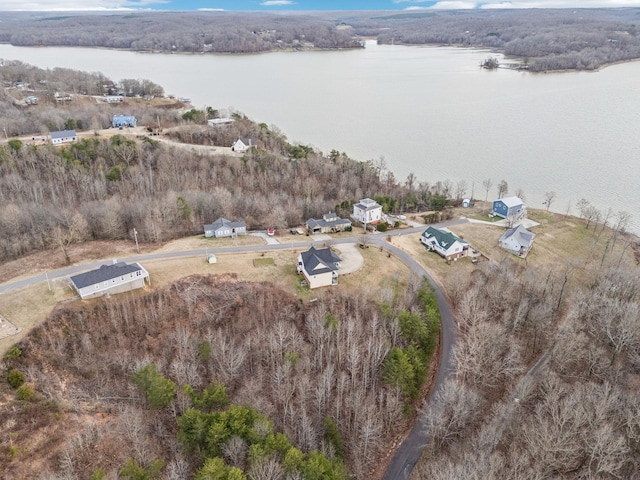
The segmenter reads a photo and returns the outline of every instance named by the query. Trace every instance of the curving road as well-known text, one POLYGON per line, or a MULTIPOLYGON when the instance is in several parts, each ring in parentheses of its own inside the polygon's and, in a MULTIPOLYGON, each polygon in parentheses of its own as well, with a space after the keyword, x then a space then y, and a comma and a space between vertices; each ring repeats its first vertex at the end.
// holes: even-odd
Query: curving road
MULTIPOLYGON (((443 387, 445 380, 454 373, 451 354, 457 338, 457 326, 445 294, 423 266, 406 252, 386 242, 384 238, 420 232, 424 230, 425 226, 420 226, 377 234, 366 234, 367 243, 381 248, 398 258, 417 276, 426 278, 434 288, 441 316, 441 342, 439 370, 432 392, 425 406, 425 411, 428 412, 437 392, 443 387)), ((419 417, 411 431, 396 451, 387 468, 382 480, 404 480, 408 479, 424 448, 429 439, 426 433, 426 412, 419 417)), ((141 262, 151 260, 203 256, 208 253, 225 254, 285 250, 310 246, 309 242, 291 242, 284 244, 256 245, 193 250, 139 255, 121 259, 127 262, 141 262)), ((33 285, 51 279, 63 278, 78 273, 97 268, 104 264, 105 260, 63 268, 29 278, 0 285, 0 294, 23 287, 33 285)), ((315 246, 357 243, 362 236, 315 242, 311 243, 315 246)), ((469 222, 465 218, 433 225, 439 227, 444 227, 469 222)))

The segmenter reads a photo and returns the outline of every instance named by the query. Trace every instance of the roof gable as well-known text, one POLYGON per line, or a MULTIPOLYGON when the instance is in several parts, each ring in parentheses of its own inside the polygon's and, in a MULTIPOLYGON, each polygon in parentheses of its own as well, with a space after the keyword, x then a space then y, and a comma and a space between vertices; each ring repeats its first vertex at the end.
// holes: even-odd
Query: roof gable
POLYGON ((456 241, 465 244, 469 243, 455 235, 455 234, 429 226, 422 234, 427 238, 434 238, 440 247, 447 249, 451 247, 456 241))
POLYGON ((65 131, 60 131, 50 132, 50 137, 53 139, 58 139, 68 137, 73 137, 77 136, 76 131, 74 130, 63 130, 65 131))
POLYGON ((331 271, 337 271, 338 269, 337 263, 340 262, 340 258, 329 248, 319 249, 319 250, 312 246, 308 251, 300 253, 304 267, 307 272, 316 274, 325 273, 331 271))
POLYGON ((119 263, 103 265, 97 269, 70 277, 71 280, 78 289, 106 281, 128 274, 144 270, 138 263, 132 264, 127 264, 124 262, 117 262, 119 263))

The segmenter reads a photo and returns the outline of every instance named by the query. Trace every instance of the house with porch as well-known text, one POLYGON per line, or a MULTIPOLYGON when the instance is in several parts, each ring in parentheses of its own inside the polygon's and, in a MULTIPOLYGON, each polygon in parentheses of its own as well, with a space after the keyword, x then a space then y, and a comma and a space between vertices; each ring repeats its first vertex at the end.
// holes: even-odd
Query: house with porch
POLYGON ((361 223, 366 224, 374 224, 380 222, 382 219, 382 206, 375 201, 369 198, 359 200, 359 202, 353 205, 353 211, 352 218, 361 223))
POLYGON ((49 136, 52 144, 55 145, 60 145, 65 143, 69 143, 73 142, 77 140, 77 134, 75 130, 65 130, 63 131, 58 131, 50 132, 49 136))
POLYGON ((335 213, 330 212, 323 215, 323 219, 311 219, 307 220, 306 225, 308 229, 311 233, 330 233, 339 232, 347 230, 352 226, 352 221, 338 217, 335 213))
POLYGON ((455 260, 467 254, 469 247, 468 243, 451 232, 430 226, 423 232, 420 241, 428 249, 436 252, 447 260, 455 260))
POLYGON ((492 214, 509 220, 515 221, 520 220, 526 216, 527 211, 523 201, 518 196, 512 196, 499 199, 493 201, 492 210, 492 214))
POLYGON ((533 246, 533 241, 535 237, 535 234, 529 231, 522 225, 506 230, 499 240, 499 246, 509 252, 522 258, 525 258, 533 246))
POLYGON ((211 224, 206 224, 203 226, 204 230, 204 236, 208 238, 214 238, 235 237, 238 235, 247 235, 246 223, 243 221, 232 221, 222 217, 220 217, 211 224))
POLYGON ((149 274, 139 263, 127 264, 123 262, 116 263, 103 265, 97 269, 70 277, 71 284, 78 293, 81 299, 93 298, 107 294, 114 294, 145 287, 145 279, 150 285, 149 274))
POLYGON ((312 246, 309 250, 303 252, 298 256, 297 267, 298 273, 303 275, 310 289, 334 285, 338 285, 338 273, 341 259, 330 248, 318 249, 312 246))

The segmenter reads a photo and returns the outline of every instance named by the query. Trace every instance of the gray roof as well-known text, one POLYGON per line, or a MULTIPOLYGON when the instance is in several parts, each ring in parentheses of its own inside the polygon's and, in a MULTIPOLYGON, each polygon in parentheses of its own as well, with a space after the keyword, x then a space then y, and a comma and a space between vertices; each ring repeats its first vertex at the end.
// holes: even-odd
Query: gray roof
POLYGON ((60 131, 50 132, 50 136, 52 139, 56 139, 68 137, 73 137, 77 136, 76 131, 74 130, 63 130, 65 131, 60 131))
POLYGON ((504 241, 512 237, 522 246, 530 246, 533 242, 535 234, 529 231, 521 224, 513 228, 506 230, 504 234, 500 237, 500 242, 504 241))
POLYGON ((331 271, 337 271, 338 269, 337 263, 341 260, 329 247, 319 250, 312 246, 308 251, 301 253, 302 261, 306 271, 310 274, 319 274, 331 271))
POLYGON ((313 230, 317 227, 328 228, 351 225, 351 221, 337 217, 334 213, 330 212, 329 214, 325 214, 322 219, 309 219, 306 223, 309 228, 313 230))
POLYGON ((243 221, 231 221, 225 218, 221 217, 215 221, 211 224, 204 224, 204 230, 207 231, 213 230, 214 231, 219 229, 223 227, 234 228, 246 228, 246 223, 243 221))
POLYGON ((510 196, 512 197, 505 197, 497 200, 495 201, 500 201, 510 208, 516 206, 523 205, 524 203, 519 197, 515 196, 510 196))
POLYGON ((119 262, 114 264, 102 265, 97 269, 70 277, 71 280, 78 289, 106 281, 131 273, 143 270, 143 269, 138 263, 132 264, 127 264, 124 262, 119 262))
POLYGON ((369 198, 364 198, 366 199, 361 199, 356 205, 359 209, 367 211, 382 207, 377 203, 377 202, 369 198))

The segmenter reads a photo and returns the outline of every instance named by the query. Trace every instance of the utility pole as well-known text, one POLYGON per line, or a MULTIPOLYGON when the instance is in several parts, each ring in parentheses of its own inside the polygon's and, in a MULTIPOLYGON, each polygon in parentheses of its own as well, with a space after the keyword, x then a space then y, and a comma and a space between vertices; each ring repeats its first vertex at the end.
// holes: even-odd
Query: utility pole
POLYGON ((52 291, 50 282, 48 276, 48 274, 45 270, 45 277, 47 281, 48 286, 48 290, 51 292, 52 291))
POLYGON ((137 252, 140 253, 139 248, 138 240, 137 235, 137 231, 134 227, 133 231, 136 245, 137 252))

